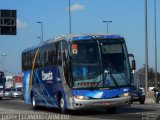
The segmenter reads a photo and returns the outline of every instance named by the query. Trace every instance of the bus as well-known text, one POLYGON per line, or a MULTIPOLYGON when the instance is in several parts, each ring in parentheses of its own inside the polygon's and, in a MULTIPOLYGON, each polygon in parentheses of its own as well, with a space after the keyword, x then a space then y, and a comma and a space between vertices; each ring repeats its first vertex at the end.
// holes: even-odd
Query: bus
POLYGON ((37 46, 22 50, 22 74, 24 93, 24 100, 26 104, 32 104, 33 109, 39 106, 54 107, 59 109, 61 113, 65 113, 67 109, 76 110, 98 108, 104 108, 108 111, 115 112, 117 107, 125 106, 129 106, 131 100, 130 91, 132 86, 133 78, 133 72, 131 71, 135 69, 135 60, 129 58, 133 54, 128 54, 126 45, 125 41, 123 37, 119 35, 83 34, 78 35, 73 35, 59 36, 55 38, 49 40, 37 46))
POLYGON ((5 92, 5 86, 6 80, 5 75, 3 71, 0 71, 0 99, 1 101, 4 96, 5 92))

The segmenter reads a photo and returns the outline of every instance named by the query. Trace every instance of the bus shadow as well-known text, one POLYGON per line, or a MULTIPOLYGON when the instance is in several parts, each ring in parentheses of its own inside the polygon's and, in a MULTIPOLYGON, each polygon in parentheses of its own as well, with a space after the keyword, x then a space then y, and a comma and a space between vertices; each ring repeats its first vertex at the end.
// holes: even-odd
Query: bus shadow
POLYGON ((4 97, 1 99, 5 101, 18 100, 22 100, 22 98, 20 97, 4 97))

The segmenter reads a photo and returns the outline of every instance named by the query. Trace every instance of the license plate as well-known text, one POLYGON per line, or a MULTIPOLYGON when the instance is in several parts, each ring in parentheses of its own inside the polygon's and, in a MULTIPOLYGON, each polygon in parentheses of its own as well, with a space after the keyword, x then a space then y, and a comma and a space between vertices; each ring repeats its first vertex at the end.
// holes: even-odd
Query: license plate
POLYGON ((108 102, 95 102, 94 105, 110 105, 112 103, 108 102))

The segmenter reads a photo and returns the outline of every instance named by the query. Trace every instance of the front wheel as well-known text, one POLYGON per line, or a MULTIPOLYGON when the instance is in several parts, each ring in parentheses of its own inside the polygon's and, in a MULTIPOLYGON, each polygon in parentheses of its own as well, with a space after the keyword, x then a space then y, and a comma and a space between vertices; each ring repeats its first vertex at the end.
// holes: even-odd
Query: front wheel
POLYGON ((65 114, 66 112, 65 106, 65 102, 63 97, 60 97, 59 102, 58 100, 59 104, 59 109, 62 114, 65 114))
POLYGON ((110 108, 106 108, 106 110, 108 114, 112 114, 116 113, 117 109, 116 107, 112 107, 110 108))

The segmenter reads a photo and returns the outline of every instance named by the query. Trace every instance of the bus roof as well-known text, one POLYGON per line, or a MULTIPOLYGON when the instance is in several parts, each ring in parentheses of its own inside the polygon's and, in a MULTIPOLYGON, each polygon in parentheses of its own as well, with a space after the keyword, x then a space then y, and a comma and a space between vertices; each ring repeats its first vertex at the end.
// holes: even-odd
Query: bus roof
POLYGON ((53 39, 59 39, 72 40, 72 41, 77 40, 88 40, 97 38, 100 39, 123 39, 123 37, 119 35, 107 34, 70 34, 72 35, 63 36, 63 35, 53 39))
POLYGON ((23 52, 26 52, 31 50, 36 49, 42 46, 53 43, 58 41, 65 40, 70 41, 85 40, 100 39, 118 39, 116 40, 120 39, 124 39, 121 35, 109 34, 72 34, 68 35, 63 35, 50 39, 46 41, 42 44, 40 44, 36 46, 31 47, 24 50, 23 52))

